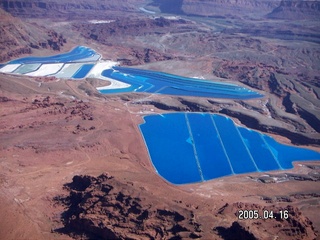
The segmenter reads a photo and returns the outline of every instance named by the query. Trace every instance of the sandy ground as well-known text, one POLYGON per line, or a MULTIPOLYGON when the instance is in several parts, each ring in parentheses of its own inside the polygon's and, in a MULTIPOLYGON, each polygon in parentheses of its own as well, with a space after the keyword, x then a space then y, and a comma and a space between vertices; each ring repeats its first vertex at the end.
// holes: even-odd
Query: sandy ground
MULTIPOLYGON (((197 211, 196 219, 206 222, 205 231, 209 232, 212 225, 228 225, 238 220, 234 212, 222 217, 216 215, 217 211, 227 203, 244 202, 269 206, 273 205, 285 207, 289 204, 300 208, 303 214, 312 220, 316 229, 320 231, 320 223, 318 219, 319 201, 315 194, 319 193, 319 182, 305 181, 289 181, 271 184, 266 184, 252 180, 249 176, 258 176, 259 173, 241 175, 218 179, 206 182, 181 186, 175 186, 168 183, 156 173, 151 163, 138 126, 143 121, 142 116, 150 112, 162 112, 144 105, 130 104, 131 101, 149 98, 146 94, 130 94, 115 96, 90 96, 78 88, 80 81, 57 81, 39 83, 35 79, 24 76, 16 76, 0 75, 0 95, 10 100, 0 102, 0 202, 0 214, 7 217, 0 220, 0 239, 70 239, 66 236, 52 231, 62 226, 60 215, 63 210, 54 204, 53 198, 64 193, 63 184, 71 181, 74 175, 81 174, 99 175, 103 172, 107 172, 117 178, 134 184, 160 198, 165 198, 177 202, 181 201, 186 206, 197 211), (291 202, 279 201, 268 203, 261 197, 271 197, 280 196, 292 198, 291 202), (295 194, 311 194, 302 199, 291 197, 295 194)), ((308 169, 303 165, 297 164, 293 172, 307 173, 308 169)))

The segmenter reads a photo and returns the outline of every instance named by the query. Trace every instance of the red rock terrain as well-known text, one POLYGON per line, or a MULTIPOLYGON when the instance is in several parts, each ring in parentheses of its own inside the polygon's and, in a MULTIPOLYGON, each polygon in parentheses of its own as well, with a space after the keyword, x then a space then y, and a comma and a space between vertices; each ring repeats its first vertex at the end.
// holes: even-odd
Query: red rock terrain
POLYGON ((200 104, 194 99, 190 102, 182 100, 173 104, 165 104, 152 100, 143 104, 152 104, 165 110, 186 109, 196 111, 220 112, 237 118, 248 127, 285 136, 296 144, 308 144, 319 145, 320 118, 319 113, 319 66, 318 62, 319 48, 317 44, 318 36, 313 26, 302 28, 289 24, 285 26, 293 30, 284 31, 284 26, 278 26, 271 22, 256 23, 244 21, 242 28, 227 28, 220 32, 212 32, 206 19, 197 19, 200 23, 184 19, 146 18, 122 18, 110 23, 93 24, 89 23, 79 23, 73 24, 73 29, 81 34, 81 36, 96 44, 99 43, 109 48, 120 49, 117 60, 126 65, 153 63, 139 67, 173 73, 178 75, 216 77, 220 80, 235 80, 255 89, 271 94, 269 98, 258 105, 240 101, 236 104, 232 103, 229 108, 220 107, 217 111, 212 105, 218 106, 216 102, 200 104), (270 116, 279 123, 275 123, 269 119, 261 120, 266 116, 270 116), (282 41, 287 38, 296 40, 295 44, 291 41, 282 41), (240 105, 249 111, 243 110, 235 105, 240 105), (257 111, 262 115, 257 117, 257 111), (289 124, 283 128, 283 123, 289 124), (304 67, 307 63, 309 68, 304 67))
POLYGON ((201 219, 202 212, 197 206, 193 209, 179 201, 171 202, 166 199, 160 199, 149 193, 143 188, 139 189, 133 184, 121 182, 109 175, 104 174, 97 177, 85 176, 75 176, 72 182, 65 185, 69 195, 56 197, 57 204, 62 204, 68 208, 63 214, 64 227, 56 231, 66 233, 76 238, 101 239, 198 239, 202 238, 209 239, 271 239, 273 235, 283 239, 311 239, 316 237, 312 223, 308 218, 304 217, 298 209, 291 206, 279 207, 272 205, 267 207, 256 204, 251 204, 238 202, 231 205, 227 203, 206 219, 201 219), (223 219, 227 220, 233 215, 238 216, 240 210, 254 209, 261 212, 274 212, 276 219, 237 221, 227 224, 215 224, 223 219), (281 219, 280 211, 288 211, 288 219, 281 219))
MULTIPOLYGON (((0 78, 1 92, 1 123, 0 173, 1 201, 6 204, 0 207, 0 212, 7 215, 6 221, 1 221, 0 236, 6 239, 65 239, 69 237, 74 239, 111 238, 155 239, 184 238, 223 239, 239 236, 249 239, 315 239, 320 229, 317 213, 319 165, 312 163, 305 163, 286 173, 273 173, 269 180, 260 173, 243 175, 183 186, 174 186, 166 182, 156 174, 151 164, 137 125, 142 121, 141 114, 151 112, 152 108, 144 104, 134 104, 147 96, 139 94, 131 94, 116 96, 103 96, 93 90, 97 80, 75 81, 43 81, 38 78, 11 76, 2 74, 0 78), (281 210, 288 210, 288 219, 242 220, 238 219, 239 209, 273 210, 276 215, 281 210), (19 229, 12 227, 19 221, 19 229)), ((192 97, 183 99, 192 103, 192 97)), ((153 108, 153 112, 164 112, 153 108)))
POLYGON ((296 20, 297 19, 319 19, 320 9, 320 2, 318 1, 302 1, 304 0, 297 1, 291 0, 293 1, 285 1, 283 0, 278 7, 273 10, 268 16, 269 18, 288 19, 296 20))
POLYGON ((66 39, 60 34, 52 30, 49 30, 39 26, 35 25, 28 24, 23 22, 19 19, 13 17, 2 9, 0 9, 0 62, 4 62, 14 58, 17 58, 22 55, 30 54, 34 54, 36 50, 42 49, 46 49, 56 51, 60 51, 60 48, 66 43, 66 39))
POLYGON ((280 0, 258 1, 260 0, 242 0, 238 1, 224 0, 175 0, 172 1, 168 0, 156 0, 149 6, 154 7, 159 7, 160 11, 166 13, 178 14, 195 15, 201 16, 220 17, 232 16, 233 17, 250 15, 253 16, 262 16, 272 10, 279 5, 280 0))
POLYGON ((283 13, 289 18, 294 11, 308 15, 307 6, 276 1, 198 1, 192 0, 178 1, 173 5, 166 1, 155 1, 150 5, 141 1, 79 1, 66 3, 62 1, 0 1, 1 6, 16 16, 24 17, 23 21, 1 12, 1 49, 6 61, 24 53, 22 49, 27 48, 37 55, 53 55, 55 43, 65 52, 78 45, 88 46, 102 54, 103 58, 120 61, 122 65, 134 65, 139 68, 168 72, 189 77, 197 77, 239 84, 262 92, 265 97, 248 101, 137 94, 133 93, 109 96, 99 94, 94 87, 108 85, 96 79, 88 79, 81 81, 67 81, 54 78, 0 75, 0 214, 7 217, 0 219, 0 239, 87 239, 98 238, 167 239, 172 238, 239 239, 317 239, 320 230, 319 209, 319 164, 315 162, 296 163, 293 170, 239 175, 183 186, 173 186, 157 175, 151 163, 138 127, 143 115, 156 112, 187 111, 220 113, 229 116, 238 124, 268 133, 282 143, 299 145, 319 151, 319 47, 318 20, 314 17, 299 21, 284 21, 268 15, 281 4, 283 13), (288 219, 240 220, 238 214, 240 209, 273 211, 278 217, 280 210, 288 210, 288 219), (158 13, 153 16, 139 10, 140 6, 158 13), (102 23, 88 22, 92 20, 112 20, 102 23), (162 14, 161 10, 175 15, 162 14))
POLYGON ((123 11, 128 12, 136 12, 138 8, 139 4, 144 3, 144 0, 134 0, 112 1, 106 0, 100 1, 96 0, 86 1, 65 1, 61 0, 49 1, 37 1, 37 2, 30 0, 15 1, 9 0, 4 0, 0 2, 0 7, 11 13, 15 16, 30 18, 66 18, 71 19, 76 18, 83 18, 84 13, 88 17, 94 19, 98 17, 106 17, 106 12, 110 11, 115 12, 119 12, 123 11))
POLYGON ((147 6, 147 9, 173 14, 180 14, 209 17, 230 18, 248 17, 259 18, 265 17, 283 19, 290 19, 295 20, 300 19, 318 19, 319 12, 320 10, 318 1, 306 1, 302 0, 294 1, 269 0, 265 1, 253 0, 240 0, 236 1, 228 0, 155 0, 147 6))
POLYGON ((305 0, 293 1, 269 0, 268 1, 250 0, 233 1, 229 0, 156 0, 151 1, 141 0, 111 1, 98 1, 94 0, 86 1, 68 1, 67 3, 61 0, 49 1, 44 0, 35 2, 30 0, 22 0, 18 1, 8 0, 4 0, 0 2, 0 7, 14 15, 26 18, 49 18, 80 19, 85 14, 87 18, 93 19, 98 18, 105 18, 105 12, 112 13, 119 12, 124 11, 128 14, 135 14, 139 11, 139 7, 143 6, 152 11, 174 14, 181 14, 199 16, 228 18, 249 17, 260 18, 266 16, 271 18, 292 19, 316 19, 319 14, 319 1, 303 1, 305 0))

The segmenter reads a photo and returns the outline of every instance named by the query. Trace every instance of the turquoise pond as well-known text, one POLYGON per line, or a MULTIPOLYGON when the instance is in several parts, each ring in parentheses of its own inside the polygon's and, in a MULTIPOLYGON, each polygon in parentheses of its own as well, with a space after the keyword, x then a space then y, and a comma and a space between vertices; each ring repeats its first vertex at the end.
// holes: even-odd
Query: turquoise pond
POLYGON ((112 94, 126 92, 141 92, 161 94, 171 95, 190 96, 214 98, 246 99, 262 97, 262 95, 249 89, 233 84, 219 82, 215 82, 207 80, 202 80, 174 75, 161 72, 123 67, 114 67, 111 69, 103 70, 102 75, 131 85, 130 87, 121 89, 100 90, 100 92, 104 94, 112 94))
POLYGON ((289 169, 293 167, 292 161, 320 160, 320 153, 312 150, 285 145, 278 143, 270 136, 242 127, 235 125, 233 121, 229 118, 221 115, 213 114, 191 113, 168 113, 168 114, 144 116, 145 122, 139 126, 142 134, 152 162, 157 173, 169 182, 175 184, 185 184, 205 181, 221 177, 254 172, 260 172, 289 169))

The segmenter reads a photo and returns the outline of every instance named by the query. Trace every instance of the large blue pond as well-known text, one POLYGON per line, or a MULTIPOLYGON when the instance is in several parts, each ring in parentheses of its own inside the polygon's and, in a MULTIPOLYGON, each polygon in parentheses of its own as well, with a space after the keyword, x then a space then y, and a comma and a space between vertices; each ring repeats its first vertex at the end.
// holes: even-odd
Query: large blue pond
POLYGON ((101 90, 100 92, 105 94, 127 92, 143 92, 163 94, 173 95, 194 96, 200 97, 221 98, 244 99, 248 99, 262 97, 262 95, 246 88, 233 84, 228 84, 196 79, 183 77, 160 72, 138 69, 119 67, 113 67, 112 69, 108 69, 102 72, 103 76, 124 82, 130 84, 131 86, 123 89, 101 90))
POLYGON ((171 113, 160 115, 152 115, 144 117, 145 122, 139 126, 142 133, 153 164, 158 174, 168 181, 174 184, 184 184, 204 181, 220 177, 251 172, 260 172, 289 169, 293 167, 292 161, 320 160, 320 153, 312 150, 285 145, 278 143, 271 137, 249 129, 241 127, 235 125, 231 119, 220 115, 212 114, 188 113, 171 113))
POLYGON ((69 52, 52 56, 42 57, 27 57, 14 60, 9 62, 8 64, 19 64, 46 63, 65 63, 69 62, 90 61, 97 61, 100 57, 100 55, 94 51, 94 50, 87 47, 82 46, 78 46, 69 52))

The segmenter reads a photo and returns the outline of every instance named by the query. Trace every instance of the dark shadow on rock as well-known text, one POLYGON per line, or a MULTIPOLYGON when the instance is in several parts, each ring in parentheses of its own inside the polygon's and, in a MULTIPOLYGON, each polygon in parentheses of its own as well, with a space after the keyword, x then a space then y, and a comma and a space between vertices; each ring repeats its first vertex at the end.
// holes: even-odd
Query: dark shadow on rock
POLYGON ((236 240, 240 239, 253 240, 257 240, 257 238, 251 233, 242 226, 237 222, 233 222, 233 224, 228 228, 222 227, 218 227, 214 228, 214 231, 217 231, 220 236, 225 240, 236 240))

